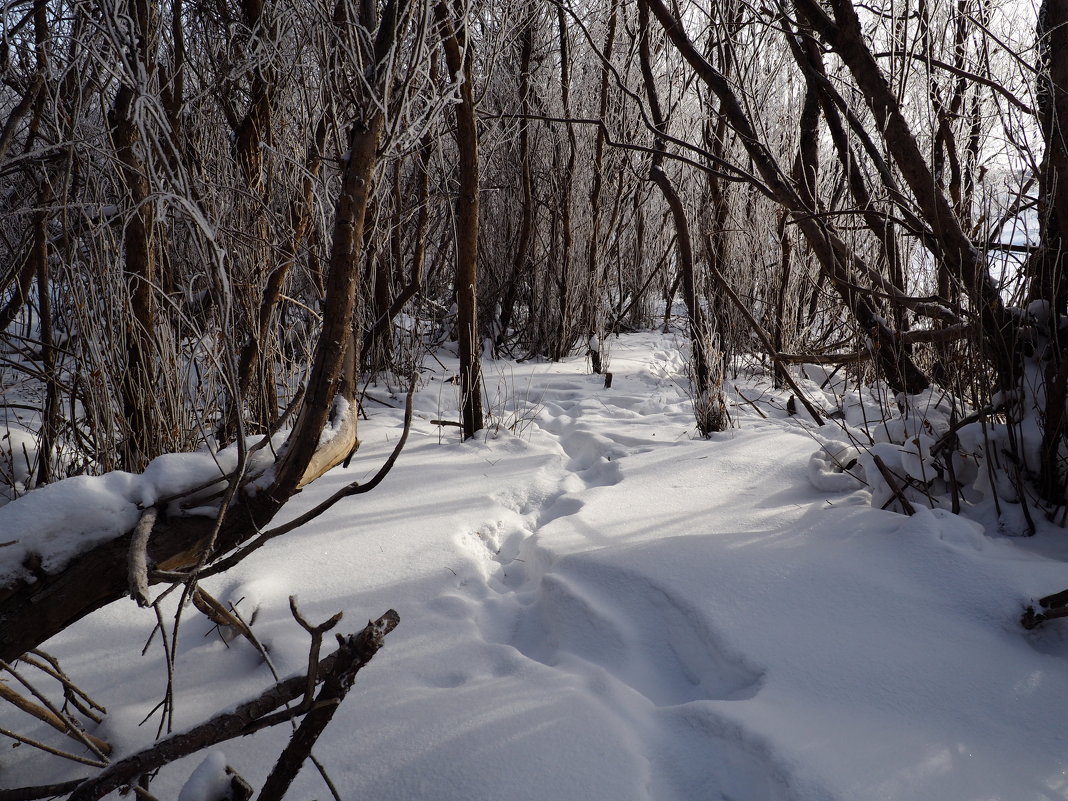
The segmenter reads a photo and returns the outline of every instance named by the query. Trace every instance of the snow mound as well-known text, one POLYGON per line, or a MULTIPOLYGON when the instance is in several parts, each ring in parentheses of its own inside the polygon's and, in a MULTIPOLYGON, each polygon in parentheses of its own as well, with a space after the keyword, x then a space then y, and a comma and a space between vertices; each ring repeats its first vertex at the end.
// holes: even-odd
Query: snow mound
POLYGON ((852 445, 826 445, 813 453, 808 462, 808 478, 813 487, 820 491, 831 492, 846 492, 855 490, 865 486, 864 469, 859 462, 861 451, 852 445))

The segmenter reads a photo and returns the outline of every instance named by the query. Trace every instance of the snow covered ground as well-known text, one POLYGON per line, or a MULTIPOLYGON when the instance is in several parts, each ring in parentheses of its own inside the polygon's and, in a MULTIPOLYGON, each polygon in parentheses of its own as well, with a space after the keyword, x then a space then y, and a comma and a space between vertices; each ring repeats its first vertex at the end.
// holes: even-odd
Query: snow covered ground
MULTIPOLYGON (((1066 534, 1052 527, 1029 539, 1003 537, 992 519, 985 526, 926 508, 909 517, 872 508, 869 490, 817 491, 809 481, 809 458, 835 432, 785 416, 785 397, 763 389, 755 408, 732 391, 735 429, 696 440, 684 361, 672 337, 646 332, 611 341, 611 389, 578 357, 558 364, 487 361, 485 371, 494 426, 473 442, 429 421, 455 415, 456 387, 429 371, 416 398, 416 418, 409 444, 383 485, 262 549, 207 589, 251 617, 279 674, 300 673, 307 659, 307 637, 291 619, 286 598, 296 592, 304 616, 318 622, 343 609, 349 632, 393 606, 402 622, 366 669, 315 749, 344 798, 407 801, 618 801, 1037 800, 1068 798, 1068 621, 1026 633, 1016 621, 1032 597, 1068 587, 1066 534)), ((155 617, 128 600, 105 608, 47 645, 67 671, 110 710, 98 733, 126 752, 150 743, 159 717, 137 726, 160 700, 166 683, 158 639, 140 656, 155 617)), ((226 644, 193 609, 184 616, 177 674, 177 726, 189 725, 258 692, 273 681, 259 654, 243 639, 226 644)), ((285 511, 295 516, 344 484, 375 471, 399 436, 402 401, 378 386, 367 403, 361 448, 349 469, 337 469, 304 491, 285 511)), ((256 787, 289 733, 278 729, 224 745, 225 760, 256 787)), ((81 776, 75 764, 42 779, 40 754, 25 747, 0 751, 0 788, 81 776)), ((151 787, 158 799, 175 798, 203 756, 167 767, 151 787)), ((329 798, 320 777, 306 766, 288 798, 329 798)), ((0 726, 51 737, 4 706, 0 726)), ((0 508, 0 540, 15 534, 4 526, 23 501, 0 508)), ((739 382, 748 399, 760 388, 739 382)))

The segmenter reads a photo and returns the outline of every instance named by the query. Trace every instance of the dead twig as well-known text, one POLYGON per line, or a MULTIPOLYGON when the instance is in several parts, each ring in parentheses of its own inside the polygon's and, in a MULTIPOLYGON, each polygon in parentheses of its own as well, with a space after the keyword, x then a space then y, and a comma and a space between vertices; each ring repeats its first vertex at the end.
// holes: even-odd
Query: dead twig
POLYGON ((107 710, 93 699, 70 679, 62 669, 57 659, 53 656, 39 649, 36 649, 22 656, 21 661, 34 667, 58 681, 63 687, 65 701, 70 704, 81 714, 98 724, 102 722, 102 715, 107 715, 107 710))
MULTIPOLYGON (((353 684, 359 665, 347 654, 343 661, 325 678, 314 708, 304 718, 277 761, 271 773, 263 784, 257 801, 281 801, 304 762, 310 756, 313 745, 332 718, 337 708, 353 684)), ((391 610, 376 622, 369 622, 364 632, 373 640, 379 641, 400 622, 396 611, 391 610)), ((339 653, 348 650, 347 640, 339 636, 339 653)))
POLYGON ((902 489, 893 473, 877 454, 872 454, 873 461, 906 515, 911 516, 915 514, 915 509, 905 496, 902 489))
POLYGON ((0 726, 0 734, 30 746, 54 755, 76 762, 99 768, 103 768, 107 767, 107 762, 94 760, 55 748, 39 741, 14 732, 0 726))
POLYGON ((198 584, 193 591, 191 597, 193 605, 211 621, 220 627, 228 629, 240 635, 253 644, 258 650, 262 647, 258 642, 247 625, 237 616, 225 607, 198 584))
POLYGON ((416 385, 416 377, 414 376, 407 395, 402 433, 389 457, 370 480, 364 483, 354 482, 344 487, 310 510, 288 522, 263 532, 257 537, 229 555, 201 571, 198 577, 205 578, 225 572, 271 540, 297 529, 323 513, 343 499, 351 496, 370 492, 381 483, 394 466, 410 434, 413 412, 413 398, 416 385))
POLYGON ((5 661, 0 660, 0 667, 11 675, 31 693, 44 708, 39 707, 1 683, 0 687, 4 691, 2 695, 30 714, 80 742, 102 763, 107 764, 108 760, 107 756, 111 751, 111 746, 104 741, 82 731, 75 721, 56 707, 23 676, 5 661))
POLYGON ((742 400, 753 408, 762 418, 766 419, 767 415, 757 406, 755 402, 744 395, 738 387, 734 385, 735 392, 742 400))
POLYGON ((302 706, 310 704, 317 680, 316 671, 323 635, 335 627, 343 616, 343 612, 339 612, 319 626, 313 626, 305 620, 300 613, 296 603, 296 596, 292 594, 289 598, 289 604, 292 615, 298 623, 311 637, 311 643, 309 651, 309 663, 305 695, 301 703, 302 706))

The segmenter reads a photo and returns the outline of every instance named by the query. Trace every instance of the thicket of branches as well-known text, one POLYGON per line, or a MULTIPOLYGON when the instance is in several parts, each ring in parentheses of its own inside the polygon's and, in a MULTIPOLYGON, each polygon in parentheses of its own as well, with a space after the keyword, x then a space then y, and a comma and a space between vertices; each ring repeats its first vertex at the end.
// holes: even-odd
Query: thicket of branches
MULTIPOLYGON (((903 410, 934 386, 945 390, 949 413, 937 446, 951 452, 958 427, 977 422, 989 427, 987 459, 1010 477, 1004 500, 1039 503, 1052 517, 1066 505, 1068 354, 1062 227, 1068 226, 1068 12, 1064 3, 976 0, 853 3, 849 0, 522 0, 504 4, 470 0, 304 0, 12 0, 0 18, 0 320, 6 417, 7 447, 0 447, 0 481, 9 497, 74 474, 141 470, 159 454, 235 445, 240 456, 213 518, 174 518, 158 508, 143 527, 150 544, 148 583, 176 582, 192 595, 201 574, 224 569, 271 536, 270 519, 300 486, 346 458, 355 447, 360 380, 408 380, 424 345, 453 339, 461 362, 459 423, 468 438, 484 425, 479 359, 486 352, 555 359, 589 351, 594 371, 607 370, 613 333, 662 324, 677 306, 690 349, 697 429, 703 435, 727 426, 722 379, 744 357, 760 360, 819 422, 825 413, 804 395, 789 365, 805 362, 836 366, 897 393, 903 410), (287 429, 270 487, 253 494, 249 452, 287 429)), ((0 588, 0 658, 14 660, 81 616, 126 592, 130 530, 65 570, 0 588)))

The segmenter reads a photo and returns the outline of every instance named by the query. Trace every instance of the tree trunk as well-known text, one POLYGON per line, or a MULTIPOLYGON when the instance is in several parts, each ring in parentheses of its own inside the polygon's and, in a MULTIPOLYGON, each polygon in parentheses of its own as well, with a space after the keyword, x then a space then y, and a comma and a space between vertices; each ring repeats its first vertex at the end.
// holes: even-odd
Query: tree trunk
POLYGON ((670 210, 676 233, 676 252, 678 271, 687 308, 692 356, 695 408, 699 431, 703 436, 726 429, 727 422, 721 389, 714 380, 708 352, 708 331, 704 311, 697 293, 697 284, 690 229, 685 208, 678 193, 662 167, 666 147, 663 138, 667 133, 667 122, 662 112, 651 67, 648 7, 642 4, 639 8, 639 49, 642 75, 656 132, 650 178, 661 191, 670 210))
POLYGON ((460 81, 460 102, 454 106, 455 133, 459 157, 458 169, 459 189, 455 204, 456 220, 456 261, 455 288, 457 300, 457 324, 460 366, 461 418, 464 439, 474 436, 484 426, 480 364, 480 343, 477 312, 477 255, 480 187, 478 145, 473 79, 473 52, 467 39, 465 19, 462 26, 454 29, 444 0, 435 6, 442 35, 447 67, 452 78, 460 81))
POLYGON ((720 102, 720 112, 725 115, 751 159, 763 182, 764 190, 790 211, 828 277, 863 330, 872 340, 876 358, 885 378, 895 390, 915 394, 927 388, 929 381, 906 354, 902 353, 895 336, 866 296, 859 292, 850 267, 857 257, 814 213, 787 181, 775 158, 763 143, 730 85, 718 71, 701 56, 681 25, 662 0, 639 0, 640 6, 652 11, 675 46, 705 84, 715 93, 720 102))
POLYGON ((1040 236, 1039 248, 1028 266, 1033 277, 1032 299, 1049 303, 1048 325, 1040 325, 1042 339, 1048 338, 1049 346, 1045 372, 1045 417, 1041 449, 1039 486, 1042 496, 1048 501, 1059 505, 1065 503, 1065 473, 1062 453, 1066 429, 1065 405, 1068 400, 1068 342, 1059 323, 1068 309, 1068 147, 1065 138, 1068 132, 1068 3, 1055 0, 1044 0, 1039 13, 1038 28, 1040 63, 1038 95, 1039 115, 1045 147, 1040 167, 1038 201, 1040 236))

